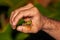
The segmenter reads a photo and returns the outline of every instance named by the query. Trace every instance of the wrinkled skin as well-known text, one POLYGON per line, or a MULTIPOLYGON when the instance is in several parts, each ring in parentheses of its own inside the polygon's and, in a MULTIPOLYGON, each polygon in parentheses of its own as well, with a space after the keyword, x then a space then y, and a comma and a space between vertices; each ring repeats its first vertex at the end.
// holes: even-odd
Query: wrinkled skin
MULTIPOLYGON (((31 19, 32 22, 31 27, 26 26, 26 27, 22 25, 23 26, 19 26, 18 25, 17 30, 25 33, 34 33, 39 32, 37 31, 42 28, 39 26, 42 26, 42 21, 39 20, 41 20, 40 17, 41 17, 37 8, 35 7, 30 3, 31 4, 26 5, 26 6, 16 10, 13 12, 12 12, 10 20, 11 20, 10 23, 12 24, 12 28, 15 29, 17 27, 15 27, 19 20, 24 17, 29 17, 27 16, 32 17, 27 19, 31 19), (16 13, 16 14, 15 15, 15 13, 16 13)), ((24 19, 25 21, 29 21, 30 20, 24 19)))
MULTIPOLYGON (((42 30, 46 32, 53 37, 57 39, 55 40, 60 40, 60 33, 59 35, 60 31, 60 21, 57 21, 53 20, 41 15, 41 14, 36 7, 32 6, 34 5, 30 3, 25 6, 15 10, 11 13, 10 21, 10 25, 11 24, 13 29, 16 29, 18 31, 20 31, 26 33, 36 33, 40 30, 42 29, 42 30), (16 26, 19 20, 23 18, 24 17, 28 17, 28 19, 25 18, 24 20, 27 21, 31 20, 32 22, 30 26, 26 26, 22 25, 17 27, 17 29, 16 28, 16 26), (29 18, 30 17, 32 18, 29 18)), ((46 4, 45 6, 47 6, 46 4)))
MULTIPOLYGON (((28 27, 27 28, 23 26, 23 28, 21 26, 18 27, 17 30, 22 31, 22 29, 23 29, 23 32, 26 32, 26 33, 32 33, 32 30, 33 32, 38 32, 40 30, 43 23, 43 20, 41 19, 41 15, 37 8, 32 5, 32 4, 30 3, 23 7, 22 7, 21 8, 17 9, 16 10, 12 12, 11 17, 10 17, 10 23, 11 23, 12 27, 14 29, 16 28, 16 26, 19 20, 22 19, 23 17, 27 17, 27 16, 33 17, 31 19, 32 21, 31 27, 29 27, 29 29, 27 29, 28 27), (28 31, 30 29, 30 32, 28 31), (21 28, 19 29, 19 28, 21 28), (34 30, 34 29, 36 29, 34 30), (37 27, 38 27, 38 28, 37 27), (26 29, 25 28, 26 28, 26 29), (21 29, 21 30, 20 30, 21 29), (25 31, 26 30, 26 31, 25 31)), ((39 3, 42 4, 42 6, 46 7, 50 3, 50 0, 47 1, 47 0, 43 0, 41 1, 41 0, 38 0, 39 3), (44 4, 43 4, 44 1, 44 4)), ((27 19, 25 19, 25 22, 27 19)), ((30 19, 30 18, 27 18, 30 19)))

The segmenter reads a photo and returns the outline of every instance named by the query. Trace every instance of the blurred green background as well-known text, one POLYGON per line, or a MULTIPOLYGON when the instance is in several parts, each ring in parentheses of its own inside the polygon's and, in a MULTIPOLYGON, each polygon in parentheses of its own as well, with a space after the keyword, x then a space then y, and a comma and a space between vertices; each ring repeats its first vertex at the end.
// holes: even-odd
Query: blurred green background
MULTIPOLYGON (((11 26, 9 22, 9 18, 12 11, 27 4, 29 1, 30 0, 0 0, 0 40, 23 40, 29 36, 29 34, 25 34, 17 31, 16 30, 12 30, 11 26)), ((60 0, 59 2, 50 4, 48 8, 46 8, 42 7, 39 3, 35 2, 34 4, 35 8, 36 6, 42 14, 47 17, 55 20, 60 20, 60 0)))

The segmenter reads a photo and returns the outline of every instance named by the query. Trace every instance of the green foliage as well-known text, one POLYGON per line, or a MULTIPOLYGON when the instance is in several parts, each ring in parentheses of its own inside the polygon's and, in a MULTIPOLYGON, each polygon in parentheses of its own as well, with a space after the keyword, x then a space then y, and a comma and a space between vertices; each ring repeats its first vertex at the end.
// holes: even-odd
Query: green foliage
POLYGON ((10 13, 14 10, 27 4, 29 0, 0 0, 0 7, 2 5, 10 7, 8 13, 9 17, 10 15, 10 13), (17 4, 18 4, 18 5, 17 6, 17 4))
POLYGON ((16 40, 23 40, 29 36, 29 34, 20 33, 19 35, 18 33, 15 39, 16 40))
MULTIPOLYGON (((34 2, 34 6, 37 7, 42 14, 50 18, 57 19, 55 20, 60 20, 60 2, 56 4, 54 4, 47 9, 46 9, 43 7, 37 2, 36 1, 36 0, 34 2)), ((0 7, 2 5, 10 7, 9 8, 9 10, 7 12, 9 17, 10 17, 10 13, 14 10, 25 5, 30 1, 28 0, 0 0, 0 7)), ((11 27, 9 23, 5 26, 4 27, 5 30, 2 32, 0 32, 0 40, 13 40, 12 35, 11 34, 13 30, 12 31, 11 27)), ((28 34, 20 33, 19 32, 15 38, 15 40, 23 40, 30 35, 28 34)), ((21 19, 18 23, 19 26, 21 24, 25 21, 22 20, 21 19)), ((3 24, 4 24, 4 23, 3 22, 3 24)))
POLYGON ((56 4, 54 4, 49 7, 47 8, 49 9, 47 9, 43 7, 41 7, 43 6, 38 3, 35 4, 35 8, 36 6, 43 15, 48 17, 49 18, 55 19, 56 20, 60 20, 60 4, 59 6, 60 3, 60 2, 56 4))
MULTIPOLYGON (((28 0, 0 0, 0 6, 5 6, 9 7, 9 10, 7 12, 9 17, 10 17, 10 13, 14 10, 27 4, 28 2, 28 0)), ((11 35, 13 30, 9 27, 11 27, 9 23, 5 26, 4 27, 3 31, 4 32, 0 31, 0 40, 15 40, 11 37, 13 36, 11 35), (4 31, 4 29, 5 29, 5 30, 4 31)), ((15 39, 17 40, 22 39, 26 39, 24 38, 28 37, 28 34, 19 33, 19 35, 18 33, 15 39)), ((23 21, 20 21, 20 25, 22 22, 23 21)), ((2 22, 3 24, 5 23, 3 22, 2 22)), ((3 18, 3 17, 2 16, 2 18, 3 18)))
POLYGON ((6 28, 3 32, 0 32, 0 40, 12 40, 11 35, 11 31, 12 31, 9 24, 8 25, 7 23, 6 28))

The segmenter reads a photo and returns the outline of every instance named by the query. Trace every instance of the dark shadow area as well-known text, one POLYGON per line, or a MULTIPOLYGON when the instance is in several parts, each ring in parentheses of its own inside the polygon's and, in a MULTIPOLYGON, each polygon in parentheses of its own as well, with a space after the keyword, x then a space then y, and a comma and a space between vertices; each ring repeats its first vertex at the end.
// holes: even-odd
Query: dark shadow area
POLYGON ((17 34, 21 33, 19 31, 15 30, 12 29, 12 34, 11 32, 12 35, 11 36, 13 40, 15 40, 15 39, 17 35, 17 34))
POLYGON ((39 33, 33 34, 29 34, 31 35, 24 40, 56 40, 54 38, 49 35, 45 32, 41 30, 42 31, 37 32, 39 33))
POLYGON ((8 6, 0 5, 0 15, 3 14, 5 15, 5 18, 9 17, 8 16, 8 14, 7 14, 10 7, 8 6))
POLYGON ((9 6, 0 5, 0 14, 3 12, 7 12, 9 8, 9 6))
POLYGON ((3 30, 2 26, 3 26, 2 22, 3 24, 5 21, 9 22, 6 20, 10 18, 8 18, 8 13, 7 15, 9 8, 9 6, 0 5, 0 29, 3 30))

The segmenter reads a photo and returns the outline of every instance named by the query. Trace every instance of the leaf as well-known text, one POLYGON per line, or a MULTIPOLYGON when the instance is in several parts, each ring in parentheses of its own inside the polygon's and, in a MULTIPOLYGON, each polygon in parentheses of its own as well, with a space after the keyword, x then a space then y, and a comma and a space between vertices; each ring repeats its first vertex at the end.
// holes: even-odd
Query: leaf
POLYGON ((11 35, 11 31, 12 31, 9 24, 7 24, 6 29, 2 32, 0 32, 0 40, 12 40, 11 35))
POLYGON ((23 40, 29 36, 29 34, 21 33, 19 35, 18 33, 15 39, 16 40, 23 40))
POLYGON ((60 20, 60 6, 59 8, 60 5, 56 4, 58 5, 55 10, 55 7, 54 9, 50 7, 50 9, 46 9, 43 7, 41 7, 43 6, 38 3, 37 3, 33 5, 35 5, 35 7, 37 7, 40 12, 41 13, 43 13, 41 14, 49 18, 51 18, 56 20, 60 20))

